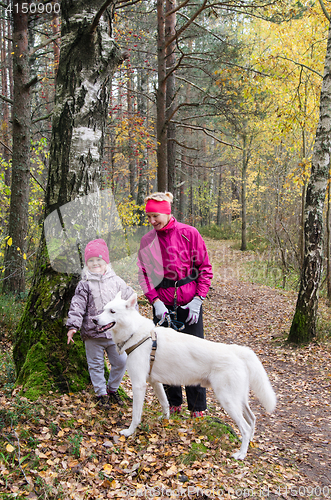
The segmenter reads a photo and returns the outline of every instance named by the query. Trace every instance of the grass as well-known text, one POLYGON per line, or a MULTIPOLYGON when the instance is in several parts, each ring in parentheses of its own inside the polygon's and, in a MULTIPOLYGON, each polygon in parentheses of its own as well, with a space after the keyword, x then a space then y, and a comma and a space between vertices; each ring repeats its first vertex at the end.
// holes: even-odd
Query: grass
POLYGON ((282 266, 275 261, 266 261, 261 257, 257 259, 247 262, 242 265, 241 271, 242 279, 258 284, 260 284, 287 291, 298 289, 299 279, 299 275, 298 271, 293 269, 284 275, 282 266))
POLYGON ((219 449, 228 450, 232 449, 231 444, 239 439, 235 432, 229 425, 224 423, 217 418, 211 417, 204 417, 206 418, 196 420, 193 426, 196 435, 202 436, 191 443, 190 450, 179 457, 180 462, 185 465, 190 465, 197 461, 203 461, 205 457, 210 451, 210 447, 215 448, 215 453, 219 453, 219 449))

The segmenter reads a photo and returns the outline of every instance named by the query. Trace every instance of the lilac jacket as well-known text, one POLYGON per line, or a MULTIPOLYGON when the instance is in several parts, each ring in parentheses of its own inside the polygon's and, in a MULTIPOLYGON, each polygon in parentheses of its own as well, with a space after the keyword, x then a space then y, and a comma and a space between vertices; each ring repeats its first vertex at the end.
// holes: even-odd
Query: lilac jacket
POLYGON ((167 305, 173 305, 175 288, 173 287, 165 289, 161 288, 154 290, 164 277, 177 281, 188 276, 193 266, 196 268, 197 280, 184 285, 177 289, 177 305, 184 305, 191 301, 195 295, 207 296, 213 274, 205 243, 197 229, 191 226, 181 223, 174 219, 173 223, 169 222, 169 227, 159 231, 153 229, 142 238, 138 255, 138 270, 139 283, 147 299, 152 303, 157 297, 167 305))
POLYGON ((111 331, 99 333, 96 328, 96 326, 91 319, 101 313, 105 305, 110 301, 115 298, 116 294, 121 290, 121 297, 126 300, 134 293, 133 289, 124 282, 114 271, 111 267, 108 267, 106 273, 102 275, 86 271, 82 279, 78 284, 71 302, 66 325, 68 329, 73 328, 77 330, 81 330, 81 337, 84 341, 89 338, 112 338, 111 331))

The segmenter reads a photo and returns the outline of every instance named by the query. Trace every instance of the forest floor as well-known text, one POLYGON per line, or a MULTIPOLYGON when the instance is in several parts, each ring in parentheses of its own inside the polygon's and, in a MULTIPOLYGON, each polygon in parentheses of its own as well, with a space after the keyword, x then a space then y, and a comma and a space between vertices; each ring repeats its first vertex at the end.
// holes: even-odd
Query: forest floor
MULTIPOLYGON (((207 390, 208 410, 204 419, 191 420, 188 411, 167 421, 159 421, 160 408, 149 388, 142 423, 136 434, 128 438, 119 435, 119 431, 130 423, 132 402, 128 401, 123 407, 113 407, 109 413, 98 410, 91 388, 79 394, 51 394, 33 403, 16 393, 0 392, 0 498, 62 499, 141 498, 226 499, 249 498, 256 499, 331 498, 331 429, 330 408, 331 342, 321 341, 302 347, 290 346, 286 341, 295 305, 296 293, 282 291, 240 280, 242 266, 254 255, 233 250, 229 242, 207 241, 215 275, 210 293, 204 304, 205 337, 210 340, 250 346, 259 356, 269 376, 278 398, 277 408, 272 415, 267 414, 252 394, 251 407, 257 418, 256 433, 244 461, 237 461, 230 457, 239 446, 238 441, 219 421, 224 422, 237 432, 236 426, 219 406, 211 390, 207 390)), ((128 395, 133 396, 129 379, 125 376, 123 386, 128 395)), ((149 307, 141 306, 141 312, 150 314, 149 307)))

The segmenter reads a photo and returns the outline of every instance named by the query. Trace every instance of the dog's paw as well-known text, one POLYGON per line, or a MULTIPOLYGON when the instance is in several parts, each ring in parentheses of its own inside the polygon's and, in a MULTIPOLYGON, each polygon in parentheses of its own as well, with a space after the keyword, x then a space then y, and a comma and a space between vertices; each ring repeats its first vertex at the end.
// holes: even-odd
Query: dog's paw
POLYGON ((244 460, 246 456, 246 453, 242 452, 239 449, 239 451, 233 454, 232 457, 236 459, 237 460, 244 460))
POLYGON ((127 437, 133 434, 133 431, 130 430, 130 428, 126 429, 124 429, 120 431, 120 434, 126 437, 127 437))
POLYGON ((169 420, 170 416, 170 412, 168 411, 166 412, 160 416, 159 417, 160 422, 161 420, 165 419, 169 420))

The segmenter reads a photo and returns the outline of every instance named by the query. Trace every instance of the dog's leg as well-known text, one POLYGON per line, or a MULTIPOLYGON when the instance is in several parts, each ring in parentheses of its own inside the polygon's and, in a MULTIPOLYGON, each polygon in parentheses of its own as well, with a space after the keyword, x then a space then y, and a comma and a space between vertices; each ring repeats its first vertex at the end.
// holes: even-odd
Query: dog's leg
POLYGON ((232 455, 235 459, 239 460, 243 460, 246 456, 252 432, 252 429, 244 417, 242 411, 242 406, 241 402, 225 401, 223 400, 221 404, 230 417, 234 420, 238 427, 241 435, 241 445, 240 449, 232 455))
POLYGON ((248 403, 247 402, 244 406, 244 410, 243 411, 245 420, 246 420, 249 425, 251 429, 250 441, 252 441, 254 436, 255 426, 256 418, 255 416, 251 410, 248 403))
POLYGON ((131 377, 132 385, 133 396, 132 415, 132 419, 130 427, 128 429, 124 429, 119 433, 127 437, 132 435, 141 421, 143 406, 147 384, 143 380, 139 381, 133 381, 131 377))
POLYGON ((156 395, 161 405, 163 413, 163 418, 168 419, 170 415, 169 410, 169 403, 166 396, 163 385, 160 383, 156 382, 152 383, 151 381, 151 384, 156 395))

